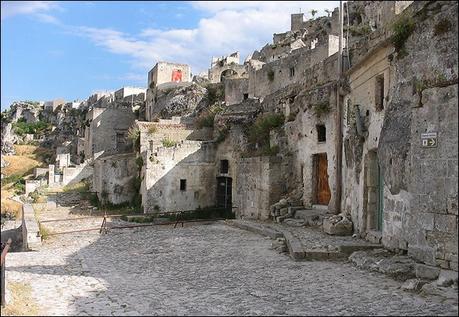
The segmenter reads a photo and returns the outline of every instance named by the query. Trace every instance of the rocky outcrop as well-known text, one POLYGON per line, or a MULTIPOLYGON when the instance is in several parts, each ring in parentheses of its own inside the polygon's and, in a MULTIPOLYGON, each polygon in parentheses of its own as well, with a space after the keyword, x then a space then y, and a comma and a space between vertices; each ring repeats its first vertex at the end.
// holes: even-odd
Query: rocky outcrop
POLYGON ((195 83, 185 87, 174 88, 158 89, 156 99, 155 106, 151 115, 164 119, 169 119, 173 116, 181 116, 185 117, 190 116, 203 109, 207 106, 207 101, 205 98, 207 91, 207 89, 195 83))

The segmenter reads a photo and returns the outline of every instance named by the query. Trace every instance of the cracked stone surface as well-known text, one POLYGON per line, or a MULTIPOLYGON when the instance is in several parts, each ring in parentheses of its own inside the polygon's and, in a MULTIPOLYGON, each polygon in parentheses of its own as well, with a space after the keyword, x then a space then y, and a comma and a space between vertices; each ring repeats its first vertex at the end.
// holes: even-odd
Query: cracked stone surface
POLYGON ((117 229, 101 236, 96 231, 55 236, 35 252, 8 254, 6 279, 10 281, 31 283, 33 294, 44 315, 377 315, 458 315, 457 302, 448 301, 439 297, 423 297, 400 289, 401 283, 378 273, 362 271, 347 263, 314 261, 296 262, 270 248, 272 240, 220 223, 207 225, 192 225, 173 229, 170 225, 131 229, 117 229))

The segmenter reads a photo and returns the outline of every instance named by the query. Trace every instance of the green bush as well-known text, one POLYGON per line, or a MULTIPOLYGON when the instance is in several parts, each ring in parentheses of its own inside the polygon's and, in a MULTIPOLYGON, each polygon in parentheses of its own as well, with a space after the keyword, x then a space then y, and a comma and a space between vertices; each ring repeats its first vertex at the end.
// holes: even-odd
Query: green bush
POLYGON ((17 135, 22 136, 26 134, 41 134, 51 129, 51 124, 42 121, 38 121, 34 123, 27 123, 23 117, 13 124, 13 130, 17 135))
POLYGON ((269 137, 270 131, 281 126, 284 122, 285 119, 283 114, 274 114, 268 113, 258 117, 255 122, 249 130, 249 134, 248 136, 249 142, 254 143, 258 143, 263 145, 269 142, 269 137))
POLYGON ((225 109, 219 105, 215 105, 211 107, 207 111, 203 111, 196 119, 194 123, 196 128, 200 129, 204 127, 213 127, 214 123, 215 115, 222 112, 225 109))
POLYGON ((410 17, 402 16, 392 25, 393 34, 391 38, 391 41, 396 51, 400 57, 404 57, 407 53, 405 49, 405 42, 410 36, 414 30, 415 26, 414 20, 410 17))
POLYGON ((133 144, 136 151, 140 151, 140 131, 138 127, 134 126, 133 126, 128 129, 128 138, 133 144))
POLYGON ((163 146, 167 148, 173 147, 177 145, 177 142, 168 138, 166 138, 161 141, 163 146))
POLYGON ((206 93, 207 100, 209 105, 212 105, 219 101, 224 101, 225 96, 224 93, 224 87, 221 83, 216 85, 211 85, 207 86, 207 95, 206 93))
POLYGON ((321 116, 330 112, 330 106, 328 101, 323 101, 325 102, 318 103, 313 105, 312 108, 314 112, 317 117, 321 117, 321 116))

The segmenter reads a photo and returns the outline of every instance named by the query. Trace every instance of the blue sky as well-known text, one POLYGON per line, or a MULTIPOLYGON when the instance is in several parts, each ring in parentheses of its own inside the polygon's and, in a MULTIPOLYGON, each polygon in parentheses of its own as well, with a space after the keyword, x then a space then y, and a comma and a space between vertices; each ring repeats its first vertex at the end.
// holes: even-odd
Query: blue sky
POLYGON ((205 2, 93 1, 66 1, 62 2, 32 1, 1 1, 1 109, 5 109, 15 100, 34 100, 45 101, 60 97, 67 100, 86 99, 93 91, 118 89, 123 86, 146 87, 147 73, 158 60, 191 64, 193 75, 207 70, 212 56, 221 56, 240 50, 242 62, 253 51, 272 41, 272 34, 288 31, 290 24, 290 13, 304 12, 309 19, 311 9, 319 10, 318 15, 325 15, 324 9, 332 10, 339 5, 339 1, 265 2, 250 1, 240 2, 205 2))

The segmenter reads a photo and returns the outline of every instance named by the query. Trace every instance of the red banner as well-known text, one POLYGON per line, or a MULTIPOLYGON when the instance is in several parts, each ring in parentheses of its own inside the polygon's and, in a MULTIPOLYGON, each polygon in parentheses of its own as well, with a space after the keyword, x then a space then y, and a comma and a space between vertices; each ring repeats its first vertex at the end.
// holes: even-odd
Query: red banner
POLYGON ((181 82, 182 80, 182 71, 180 70, 173 70, 172 73, 172 81, 175 82, 181 82))

